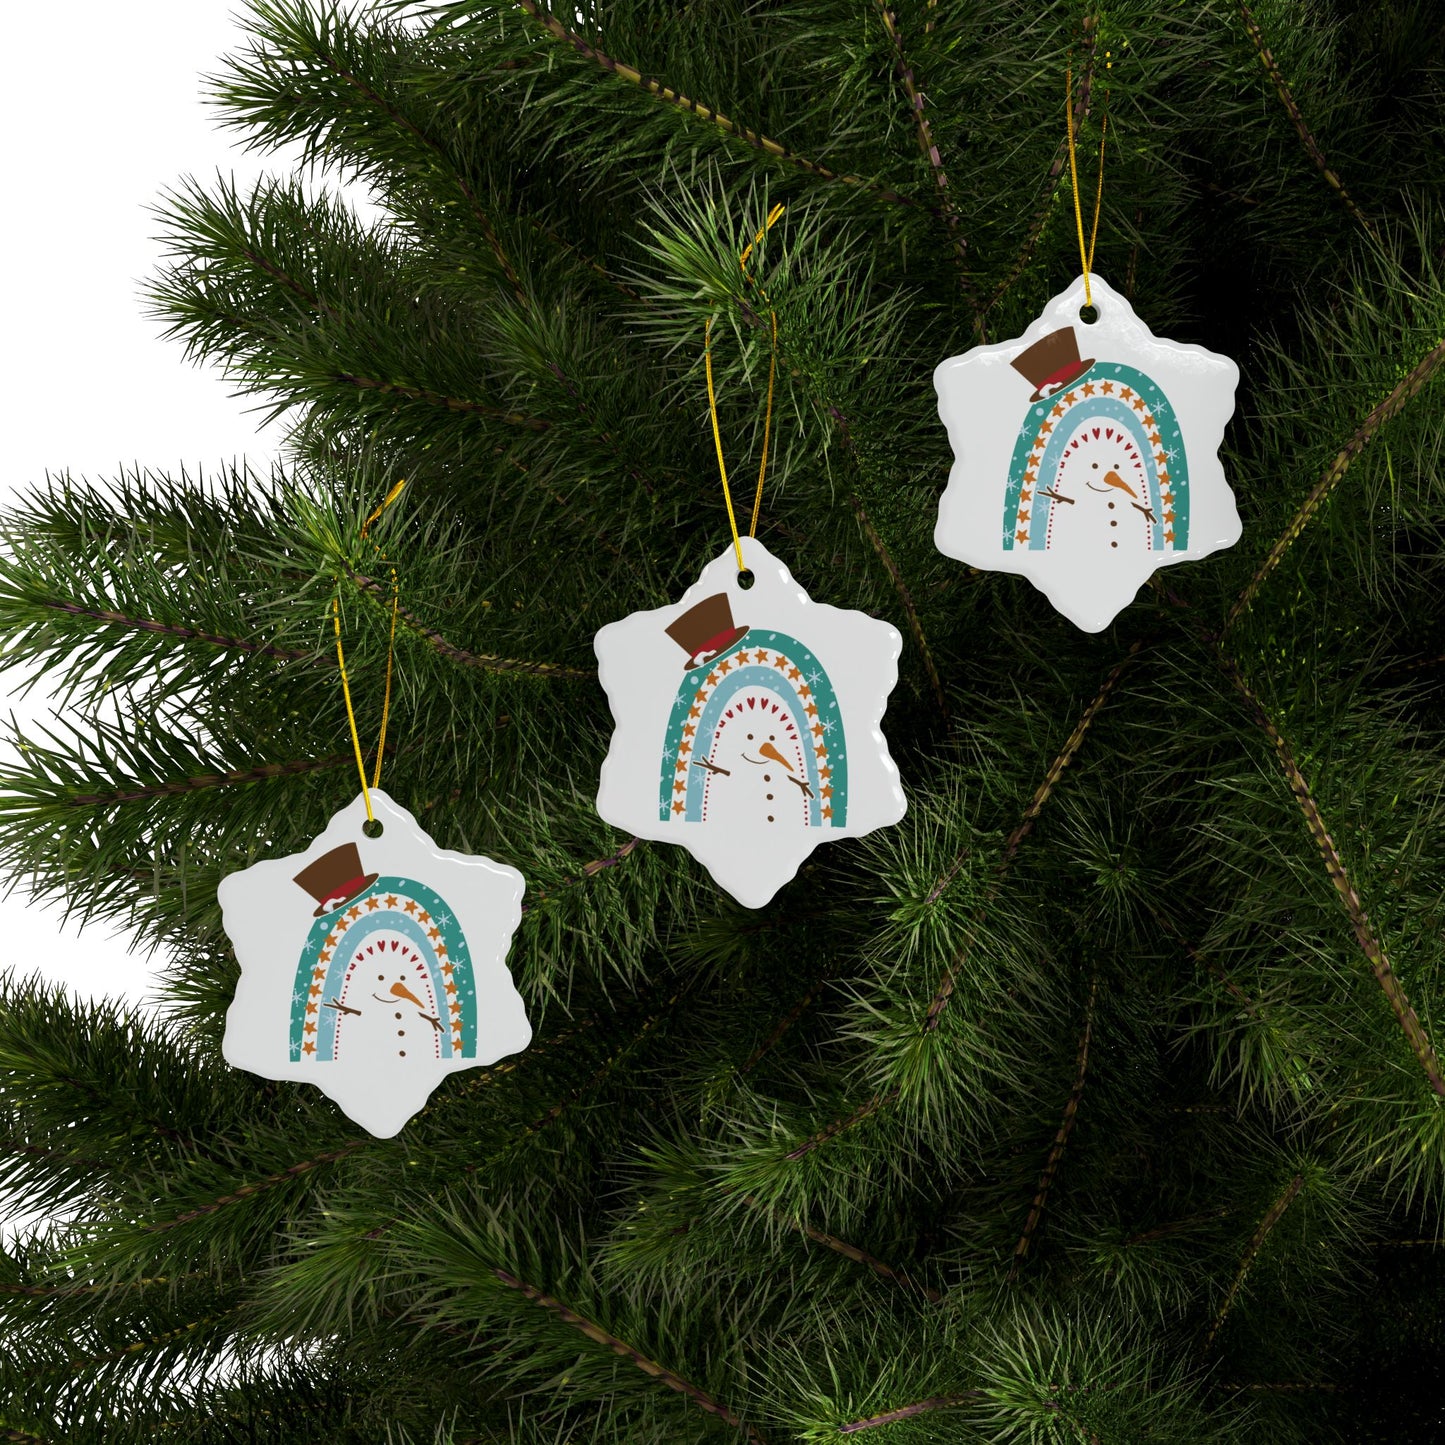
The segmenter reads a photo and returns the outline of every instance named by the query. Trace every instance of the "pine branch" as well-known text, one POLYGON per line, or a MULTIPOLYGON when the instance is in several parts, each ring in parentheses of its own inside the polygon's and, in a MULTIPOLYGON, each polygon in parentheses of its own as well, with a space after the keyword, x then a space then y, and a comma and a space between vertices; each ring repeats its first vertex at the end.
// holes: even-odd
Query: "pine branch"
POLYGON ((1351 464, 1385 424, 1400 412, 1426 385, 1445 360, 1445 339, 1441 339, 1367 416, 1341 449, 1320 480, 1301 504, 1285 530, 1235 601, 1226 618, 1223 631, 1226 636, 1241 614, 1250 607, 1264 582, 1277 566, 1290 546, 1302 533, 1325 499, 1347 472, 1351 464))
POLYGON ((564 27, 557 19, 543 10, 536 0, 517 0, 519 6, 558 40, 567 45, 582 57, 593 61, 603 69, 660 100, 691 113, 760 151, 823 179, 861 188, 881 200, 911 207, 919 204, 910 198, 852 175, 841 175, 792 151, 773 140, 736 123, 721 113, 664 85, 660 82, 615 59, 564 27))
MULTIPOLYGON (((957 974, 967 959, 976 929, 980 926, 1005 877, 1015 855, 1051 795, 1059 779, 1081 747, 1088 730, 1126 669, 1152 639, 1139 639, 1109 673, 1095 698, 1090 702, 1059 755, 1054 760, 1018 824, 1007 839, 990 888, 981 903, 959 949, 945 970, 921 1026, 924 1034, 935 1031, 953 993, 957 974)), ((797 1161, 863 1119, 896 1102, 903 1091, 897 1086, 879 1093, 843 1119, 835 1120, 787 1153, 786 1160, 797 1161)), ((956 874, 963 859, 958 858, 929 894, 932 902, 944 892, 945 880, 956 874)))
MULTIPOLYGON (((962 967, 971 946, 973 931, 982 923, 984 914, 994 899, 1022 841, 1027 837, 1061 777, 1079 751, 1093 723, 1126 670, 1152 639, 1138 639, 1108 674, 1099 691, 1087 706, 1059 754, 1055 757, 1019 822, 1006 839, 991 887, 979 906, 979 912, 957 955, 946 969, 925 1016, 924 1031, 930 1031, 937 1027, 939 1019, 953 992, 957 971, 962 967)), ((935 900, 945 889, 941 879, 929 896, 935 900)), ((946 876, 953 877, 961 864, 961 859, 954 862, 946 876)))
POLYGON ((1278 1198, 1274 1201, 1261 1219, 1246 1247, 1224 1299, 1208 1331, 1202 1349, 1203 1353, 1209 1350, 1232 1307, 1244 1282, 1269 1235, 1279 1222, 1301 1190, 1304 1180, 1303 1172, 1296 1172, 1278 1198))
POLYGON ((195 1332, 216 1324, 227 1317, 239 1313, 243 1306, 239 1305, 218 1313, 131 1343, 117 1350, 85 1357, 72 1357, 67 1363, 70 1370, 74 1373, 119 1360, 173 1343, 195 1332))
POLYGON ((268 1176, 254 1183, 240 1186, 232 1193, 220 1196, 207 1204, 185 1212, 171 1219, 147 1224, 145 1228, 148 1233, 161 1233, 214 1213, 230 1205, 254 1196, 278 1185, 305 1174, 324 1164, 335 1162, 372 1143, 372 1139, 356 1139, 335 1150, 326 1151, 268 1176))
POLYGON ((846 1116, 832 1122, 787 1153, 784 1157, 788 1162, 796 1162, 830 1140, 874 1114, 896 1102, 901 1095, 901 1088, 896 1086, 873 1097, 846 1116))
MULTIPOLYGON (((556 886, 560 889, 570 888, 618 865, 626 859, 638 845, 641 840, 634 836, 612 854, 602 858, 593 860, 584 865, 578 877, 563 880, 556 886)), ((524 913, 551 901, 555 895, 544 893, 537 895, 531 902, 523 905, 524 913)))
POLYGON ((1034 1233, 1042 1217, 1053 1182, 1061 1165, 1063 1154, 1074 1125, 1086 1078, 1098 987, 1098 971, 1096 967, 1093 973, 1079 1045, 1076 1075, 1058 1130, 1041 1174, 1025 1225, 1015 1248, 1009 1278, 1014 1279, 1028 1254, 1034 1233))
POLYGON ((1353 218, 1373 239, 1377 239, 1376 227, 1363 213, 1350 196, 1342 181, 1329 164, 1307 123, 1257 23, 1244 0, 1236 0, 1243 24, 1265 70, 1269 77, 1306 153, 1353 218))
POLYGON ((202 1272, 196 1271, 184 1276, 162 1275, 126 1281, 79 1285, 53 1285, 49 1286, 0 1284, 0 1294, 10 1294, 38 1298, 67 1298, 80 1295, 101 1294, 109 1295, 120 1290, 131 1290, 148 1288, 160 1284, 172 1284, 179 1278, 205 1278, 202 1272))
POLYGON ((179 796, 214 788, 247 784, 326 770, 355 762, 355 753, 339 753, 316 759, 305 759, 279 764, 267 764, 219 773, 212 773, 130 789, 101 793, 82 793, 68 796, 61 800, 67 806, 106 807, 160 797, 179 796))
POLYGON ((394 105, 338 61, 337 57, 316 37, 313 46, 314 54, 339 77, 431 153, 461 193, 520 306, 525 310, 530 309, 530 301, 518 275, 501 243, 496 229, 473 189, 440 145, 394 105))
MULTIPOLYGON (((1068 129, 1059 142, 1047 174, 1043 197, 1031 221, 1023 243, 1011 268, 982 309, 983 318, 1009 293, 1028 266, 1049 217, 1068 156, 1068 129)), ((1097 56, 1096 15, 1087 15, 1083 21, 1081 46, 1084 58, 1074 102, 1073 130, 1076 135, 1082 134, 1083 127, 1091 112, 1092 94, 1097 56)))
POLYGON ((877 0, 879 13, 896 55, 896 67, 915 120, 919 148, 930 164, 939 194, 939 204, 958 261, 960 281, 973 307, 981 342, 986 341, 977 300, 969 273, 968 243, 962 232, 960 219, 951 197, 940 154, 925 112, 925 99, 917 86, 912 67, 906 57, 902 35, 895 15, 884 0, 877 0))
MULTIPOLYGON (((849 493, 849 502, 861 528, 892 582, 905 612, 911 633, 923 659, 941 718, 946 722, 949 716, 946 698, 938 672, 910 591, 900 569, 869 516, 857 491, 849 493)), ((842 444, 856 472, 862 470, 849 421, 835 404, 826 403, 826 412, 835 423, 842 444)))
POLYGON ((357 375, 346 370, 333 373, 333 379, 361 390, 372 390, 383 394, 400 396, 408 400, 420 401, 453 413, 485 417, 520 429, 541 432, 549 430, 552 423, 471 400, 449 396, 435 391, 402 383, 357 375))
POLYGON ((838 1435, 856 1433, 914 1418, 940 1410, 957 1408, 985 1398, 985 1391, 975 1390, 952 1395, 932 1397, 876 1415, 846 1423, 837 1426, 838 1435))
POLYGON ((1201 1224, 1228 1217, 1236 1212, 1233 1207, 1226 1206, 1208 1212, 1177 1220, 1136 1233, 1124 1239, 1123 1243, 1126 1248, 1153 1242, 1187 1231, 1201 1224))
POLYGON ((730 1409, 676 1373, 657 1363, 592 1321, 574 1311, 559 1300, 528 1284, 506 1270, 495 1266, 491 1272, 503 1284, 554 1315, 595 1342, 604 1346, 668 1388, 683 1395, 704 1411, 719 1418, 736 1430, 745 1432, 751 1445, 767 1445, 756 1429, 746 1424, 730 1409))
MULTIPOLYGON (((560 664, 502 657, 491 654, 475 654, 452 644, 441 634, 421 621, 409 608, 398 603, 395 610, 399 622, 431 645, 439 654, 461 665, 495 673, 510 673, 561 680, 590 680, 596 677, 595 669, 582 669, 560 664)), ((348 566, 345 570, 348 577, 362 592, 383 603, 389 614, 394 603, 390 584, 355 571, 348 566)))
MULTIPOLYGON (((857 493, 849 493, 849 501, 861 528, 893 583, 907 618, 911 634, 923 660, 940 718, 946 724, 949 720, 949 711, 943 686, 910 591, 895 560, 874 525, 857 493)), ((834 408, 830 408, 836 416, 846 435, 846 424, 834 408)))
POLYGON ((1445 1097, 1445 1074, 1420 1020, 1410 1003, 1366 912, 1363 902, 1349 877, 1341 857, 1289 745, 1242 674, 1237 663, 1220 650, 1221 666, 1247 704, 1249 711, 1274 748, 1291 791, 1299 805, 1307 827, 1320 852, 1328 874, 1345 907, 1355 937, 1433 1091, 1445 1097))
POLYGON ((129 616, 120 612, 85 607, 73 602, 57 599, 37 599, 35 605, 72 616, 84 617, 117 627, 204 642, 215 646, 288 661, 316 661, 318 653, 288 649, 202 631, 179 625, 162 623, 151 619, 129 616))
MULTIPOLYGON (((943 1297, 941 1292, 914 1279, 873 1255, 838 1237, 820 1230, 804 1221, 798 1221, 797 1226, 810 1240, 856 1263, 862 1264, 881 1277, 888 1279, 907 1291, 919 1293, 930 1303, 939 1303, 943 1297)), ((758 1201, 751 1196, 743 1195, 746 1202, 756 1205, 758 1201)))

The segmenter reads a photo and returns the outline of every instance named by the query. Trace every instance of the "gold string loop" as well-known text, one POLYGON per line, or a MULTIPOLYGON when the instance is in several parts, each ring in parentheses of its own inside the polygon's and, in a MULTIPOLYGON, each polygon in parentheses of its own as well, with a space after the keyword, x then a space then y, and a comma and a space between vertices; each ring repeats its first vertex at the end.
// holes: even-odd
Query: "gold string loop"
POLYGON ((1086 247, 1079 190, 1075 139, 1072 76, 1072 65, 1066 67, 1066 118, 1073 201, 1085 289, 1085 305, 1092 306, 1090 279, 1101 210, 1107 125, 1107 111, 1101 118, 1097 185, 1091 230, 1086 247))
MULTIPOLYGON (((394 662, 394 649, 399 607, 399 586, 395 566, 390 567, 392 602, 383 704, 374 771, 369 787, 343 650, 339 603, 340 599, 340 578, 332 607, 336 648, 344 698, 368 822, 375 822, 370 793, 372 789, 379 789, 389 716, 394 662)), ((383 500, 365 520, 360 537, 365 540, 371 526, 400 495, 407 483, 404 479, 394 485, 383 500)), ((376 548, 378 555, 385 559, 385 554, 376 548)))
MULTIPOLYGON (((712 367, 711 336, 713 318, 709 317, 705 325, 705 368, 710 417, 727 515, 740 573, 746 570, 721 440, 712 367)), ((771 345, 764 429, 759 470, 748 535, 755 538, 759 518, 768 458, 775 384, 777 337, 776 312, 770 307, 771 345)), ((740 255, 740 268, 746 281, 752 282, 745 265, 754 249, 784 212, 785 205, 775 204, 770 210, 764 225, 740 255)), ((766 294, 759 286, 759 291, 766 301, 766 294)))

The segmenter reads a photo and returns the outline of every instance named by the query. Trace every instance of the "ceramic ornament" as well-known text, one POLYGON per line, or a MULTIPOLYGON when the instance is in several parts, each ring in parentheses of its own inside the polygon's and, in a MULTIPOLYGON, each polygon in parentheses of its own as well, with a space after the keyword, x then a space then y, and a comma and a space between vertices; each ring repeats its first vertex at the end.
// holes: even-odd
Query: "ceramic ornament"
POLYGON ((705 568, 699 581, 674 605, 633 615, 600 629, 595 641, 600 677, 617 724, 601 774, 597 811, 609 823, 645 838, 682 844, 708 869, 717 883, 747 907, 763 907, 821 842, 862 835, 902 819, 907 805, 879 723, 895 683, 902 638, 891 625, 862 613, 813 602, 761 543, 745 537, 740 545, 754 585, 743 589, 732 547, 705 568))
POLYGON ((1158 567, 1200 558, 1237 542, 1242 528, 1218 455, 1239 378, 1236 363, 1205 348, 1156 338, 1127 302, 1095 273, 1089 276, 1096 320, 1080 319, 1086 289, 1083 275, 1051 301, 1020 338, 948 359, 935 368, 934 380, 955 458, 934 533, 939 551, 980 568, 1022 574, 1058 609, 1084 631, 1099 632, 1111 622, 1158 567))
POLYGON ((374 839, 362 833, 367 814, 362 796, 336 815, 307 850, 286 858, 264 861, 222 879, 218 892, 224 926, 243 970, 224 1030, 223 1055, 230 1064, 271 1079, 314 1083, 351 1118, 378 1138, 395 1135, 448 1073, 487 1064, 527 1047, 532 1031, 504 960, 521 915, 522 874, 492 860, 439 849, 409 813, 375 788, 370 803, 383 831, 374 839))

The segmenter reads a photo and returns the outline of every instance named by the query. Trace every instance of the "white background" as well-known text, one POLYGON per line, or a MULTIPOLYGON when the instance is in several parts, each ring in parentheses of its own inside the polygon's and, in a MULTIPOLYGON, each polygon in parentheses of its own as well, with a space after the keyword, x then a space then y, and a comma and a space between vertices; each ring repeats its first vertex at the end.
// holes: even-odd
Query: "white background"
MULTIPOLYGON (((6 404, 5 444, 0 453, 0 507, 19 489, 44 482, 47 472, 104 480, 137 465, 176 475, 247 461, 264 476, 279 442, 280 426, 260 430, 255 399, 238 399, 217 369, 185 362, 179 342, 161 340, 161 323, 146 316, 139 285, 162 265, 157 220, 146 209, 187 174, 208 186, 219 171, 233 176, 244 191, 258 175, 292 169, 295 157, 241 152, 239 133, 220 129, 214 108, 203 102, 203 75, 219 73, 222 57, 242 48, 245 34, 228 0, 74 0, 61 17, 47 6, 16 6, 6 11, 6 82, 0 94, 6 140, 5 204, 0 216, 0 255, 9 285, 1 394, 6 404)), ((108 995, 142 1003, 167 960, 128 952, 129 938, 99 924, 80 930, 27 900, 24 880, 2 879, 15 890, 0 903, 0 970, 43 974, 85 999, 108 995)), ((0 672, 0 717, 13 711, 23 728, 49 717, 43 680, 22 700, 15 695, 23 678, 0 672)))

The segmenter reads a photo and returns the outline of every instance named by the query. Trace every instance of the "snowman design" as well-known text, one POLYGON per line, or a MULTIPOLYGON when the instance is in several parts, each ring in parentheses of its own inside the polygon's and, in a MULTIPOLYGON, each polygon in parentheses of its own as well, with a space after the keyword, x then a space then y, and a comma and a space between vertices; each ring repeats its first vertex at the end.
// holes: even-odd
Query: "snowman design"
POLYGON ((1050 486, 1039 488, 1039 495, 1052 504, 1046 525, 1045 550, 1098 558, 1113 550, 1126 549, 1135 553, 1152 551, 1152 525, 1157 519, 1153 508, 1139 498, 1149 495, 1143 460, 1134 442, 1122 428, 1106 425, 1090 425, 1087 420, 1076 428, 1062 454, 1050 486))
POLYGON ((781 632, 734 625, 728 596, 721 593, 702 599, 664 630, 687 654, 666 730, 659 782, 659 819, 663 822, 741 824, 762 829, 842 828, 847 822, 847 748, 839 702, 826 672, 814 654, 796 639, 781 632))
POLYGON ((1011 366, 1036 386, 1014 447, 1005 495, 1002 544, 1005 551, 1028 549, 1106 563, 1115 554, 1187 552, 1190 542, 1188 462, 1177 420, 1160 388, 1137 367, 1080 357, 1072 326, 1047 333, 1013 360, 1011 366))
POLYGON ((357 1063, 385 1072, 412 1067, 417 1060, 467 1059, 476 1057, 477 1015, 476 987, 466 939, 443 900, 430 887, 404 878, 363 872, 354 842, 327 851, 293 880, 317 900, 316 918, 297 963, 288 1048, 292 1062, 357 1063))
POLYGON ((1155 335, 1124 298, 1094 273, 1080 277, 1049 301, 1021 336, 948 358, 935 367, 934 382, 953 454, 948 483, 940 499, 934 542, 943 553, 978 568, 1023 576, 1079 628, 1094 633, 1108 627, 1158 569, 1205 557, 1238 541, 1242 527, 1219 454, 1239 378, 1234 362, 1199 345, 1178 343, 1155 335))
POLYGON ((221 1048, 228 1063, 266 1078, 312 1084, 335 1101, 348 1116, 379 1137, 392 1137, 418 1111, 448 1074, 493 1062, 528 1045, 532 1029, 505 960, 521 916, 522 874, 492 860, 438 848, 406 810, 375 788, 333 816, 324 833, 301 854, 261 860, 222 879, 216 894, 240 970, 221 1048))

